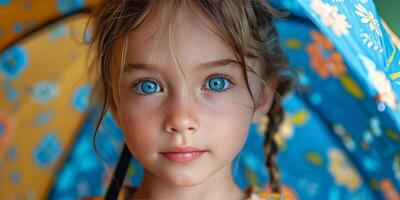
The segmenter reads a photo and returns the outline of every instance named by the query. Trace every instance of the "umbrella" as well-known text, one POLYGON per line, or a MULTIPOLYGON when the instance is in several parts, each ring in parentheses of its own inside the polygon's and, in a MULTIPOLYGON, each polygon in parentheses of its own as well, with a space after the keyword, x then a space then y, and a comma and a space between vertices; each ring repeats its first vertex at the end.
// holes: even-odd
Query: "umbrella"
MULTIPOLYGON (((289 17, 275 21, 282 46, 289 59, 291 68, 299 81, 297 89, 286 97, 283 102, 287 117, 275 139, 279 145, 278 164, 280 168, 284 193, 296 199, 398 199, 400 188, 400 114, 399 110, 400 58, 397 40, 384 25, 371 0, 348 1, 344 0, 273 0, 274 5, 290 12, 289 17)), ((22 198, 27 199, 74 199, 90 195, 104 195, 123 145, 122 133, 109 113, 105 117, 96 142, 100 152, 98 157, 92 146, 93 128, 99 109, 88 107, 88 96, 91 89, 90 78, 86 78, 85 57, 86 47, 84 43, 91 36, 83 34, 88 16, 87 11, 97 1, 55 1, 47 0, 46 3, 30 2, 25 3, 0 1, 0 14, 2 21, 0 25, 0 82, 2 86, 0 90, 0 199, 22 198)), ((239 187, 244 188, 251 184, 264 185, 268 180, 262 147, 264 123, 251 125, 246 144, 234 162, 234 178, 239 187)), ((133 158, 127 170, 126 184, 139 185, 144 168, 133 158)))

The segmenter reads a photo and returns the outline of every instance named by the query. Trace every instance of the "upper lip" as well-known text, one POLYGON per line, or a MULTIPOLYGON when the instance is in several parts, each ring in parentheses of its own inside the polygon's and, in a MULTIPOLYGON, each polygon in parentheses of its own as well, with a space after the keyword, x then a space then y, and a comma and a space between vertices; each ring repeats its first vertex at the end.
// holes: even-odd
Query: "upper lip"
POLYGON ((177 152, 182 153, 189 152, 204 151, 206 151, 195 147, 191 147, 189 146, 187 147, 175 147, 171 148, 166 151, 160 153, 168 153, 177 152))

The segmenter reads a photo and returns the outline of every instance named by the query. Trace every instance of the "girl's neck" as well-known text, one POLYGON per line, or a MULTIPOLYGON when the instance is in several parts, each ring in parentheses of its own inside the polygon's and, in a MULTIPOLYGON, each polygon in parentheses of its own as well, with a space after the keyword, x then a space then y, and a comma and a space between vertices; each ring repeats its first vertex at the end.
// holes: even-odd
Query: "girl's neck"
POLYGON ((235 200, 242 200, 246 198, 245 192, 241 190, 237 186, 234 181, 231 172, 231 168, 228 164, 228 166, 216 172, 199 184, 194 186, 182 187, 177 187, 166 183, 160 180, 160 179, 150 172, 145 170, 144 175, 143 182, 129 200, 145 199, 160 200, 166 200, 170 199, 179 200, 185 200, 189 199, 194 200, 201 200, 205 199, 210 200, 230 199, 235 200))

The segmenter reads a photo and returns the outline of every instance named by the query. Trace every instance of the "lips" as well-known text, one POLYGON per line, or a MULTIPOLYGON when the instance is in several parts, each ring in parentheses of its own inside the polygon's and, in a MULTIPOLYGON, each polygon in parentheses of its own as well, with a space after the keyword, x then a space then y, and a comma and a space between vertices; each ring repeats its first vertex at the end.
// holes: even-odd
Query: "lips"
POLYGON ((180 163, 184 163, 192 161, 198 158, 202 155, 207 152, 206 150, 202 150, 197 148, 191 147, 175 147, 165 152, 161 152, 161 154, 171 161, 180 163))

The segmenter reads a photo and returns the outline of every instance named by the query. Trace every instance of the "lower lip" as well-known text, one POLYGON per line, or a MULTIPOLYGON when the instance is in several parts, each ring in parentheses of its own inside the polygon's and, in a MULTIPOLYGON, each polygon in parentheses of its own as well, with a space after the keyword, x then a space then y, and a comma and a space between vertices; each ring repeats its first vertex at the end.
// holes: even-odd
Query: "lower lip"
POLYGON ((194 151, 192 152, 174 152, 162 153, 166 158, 172 161, 180 163, 184 163, 192 161, 196 159, 205 153, 207 151, 194 151))

